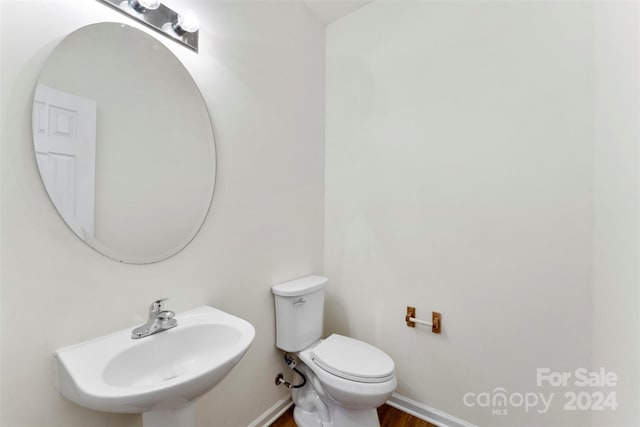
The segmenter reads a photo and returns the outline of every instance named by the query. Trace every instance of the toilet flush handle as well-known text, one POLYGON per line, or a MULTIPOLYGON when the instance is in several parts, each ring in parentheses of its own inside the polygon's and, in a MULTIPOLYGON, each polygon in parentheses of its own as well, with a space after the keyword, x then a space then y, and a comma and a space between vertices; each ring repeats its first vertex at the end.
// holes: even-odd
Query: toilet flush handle
POLYGON ((306 302, 306 300, 302 297, 292 303, 294 304, 292 305, 297 306, 304 305, 306 302))

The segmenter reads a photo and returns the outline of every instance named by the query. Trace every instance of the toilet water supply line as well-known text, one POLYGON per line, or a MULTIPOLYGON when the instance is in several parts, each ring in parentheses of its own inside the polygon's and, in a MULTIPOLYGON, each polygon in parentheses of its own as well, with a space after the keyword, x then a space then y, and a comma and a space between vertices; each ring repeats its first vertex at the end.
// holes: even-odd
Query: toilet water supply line
POLYGON ((284 377, 282 373, 278 374, 275 381, 276 386, 281 385, 279 384, 284 384, 287 388, 292 389, 300 388, 306 385, 307 380, 304 374, 296 368, 296 362, 293 356, 287 353, 285 353, 284 357, 285 361, 290 369, 291 369, 295 372, 302 377, 303 381, 301 384, 294 385, 284 380, 284 377))

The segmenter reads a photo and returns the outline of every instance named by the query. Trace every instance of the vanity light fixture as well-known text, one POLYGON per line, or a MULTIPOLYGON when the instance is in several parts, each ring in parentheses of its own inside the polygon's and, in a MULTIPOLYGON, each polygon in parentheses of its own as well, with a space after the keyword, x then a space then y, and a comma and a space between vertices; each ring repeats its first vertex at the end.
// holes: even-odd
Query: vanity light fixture
POLYGON ((146 25, 193 50, 198 53, 199 21, 197 15, 192 11, 186 11, 183 13, 179 13, 162 4, 159 0, 97 0, 112 7, 122 13, 146 25))
POLYGON ((159 0, 128 0, 128 5, 138 12, 143 13, 150 10, 154 10, 158 9, 161 4, 159 0))
POLYGON ((199 27, 199 20, 197 15, 191 10, 187 10, 184 14, 178 13, 176 19, 176 20, 173 24, 173 29, 178 35, 182 35, 186 33, 193 33, 198 31, 199 27))

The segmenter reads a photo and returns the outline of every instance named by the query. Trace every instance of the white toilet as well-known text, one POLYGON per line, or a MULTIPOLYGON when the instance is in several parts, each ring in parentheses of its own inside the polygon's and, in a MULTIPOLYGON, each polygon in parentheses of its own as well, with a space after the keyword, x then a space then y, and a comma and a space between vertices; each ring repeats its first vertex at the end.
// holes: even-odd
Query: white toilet
MULTIPOLYGON (((291 386, 294 408, 294 420, 299 427, 355 427, 380 426, 376 408, 384 403, 391 395, 397 385, 393 360, 381 350, 364 342, 337 334, 321 340, 323 320, 324 288, 328 279, 320 276, 309 276, 272 286, 275 301, 276 319, 276 347, 298 357, 301 362, 296 368, 304 378, 297 374, 291 386)), ((295 367, 295 358, 289 357, 289 367, 295 367)))

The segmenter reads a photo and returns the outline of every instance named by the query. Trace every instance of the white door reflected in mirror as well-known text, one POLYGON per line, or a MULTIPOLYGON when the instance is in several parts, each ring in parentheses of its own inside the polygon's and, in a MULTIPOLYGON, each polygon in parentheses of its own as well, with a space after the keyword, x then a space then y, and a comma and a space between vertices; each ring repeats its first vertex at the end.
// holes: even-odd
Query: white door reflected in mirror
POLYGON ((48 57, 37 83, 33 106, 33 135, 36 158, 45 188, 60 215, 77 236, 99 252, 116 260, 131 263, 152 263, 168 258, 181 250, 194 238, 207 215, 212 198, 215 179, 215 145, 209 113, 198 87, 180 61, 159 41, 141 31, 123 24, 101 23, 83 27, 64 38, 48 57))
POLYGON ((34 96, 33 121, 33 136, 37 162, 44 185, 56 208, 70 228, 81 238, 94 235, 95 185, 96 106, 96 101, 52 89, 45 85, 38 84, 34 96))

